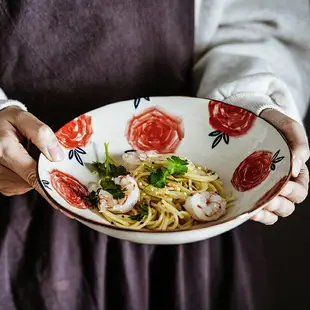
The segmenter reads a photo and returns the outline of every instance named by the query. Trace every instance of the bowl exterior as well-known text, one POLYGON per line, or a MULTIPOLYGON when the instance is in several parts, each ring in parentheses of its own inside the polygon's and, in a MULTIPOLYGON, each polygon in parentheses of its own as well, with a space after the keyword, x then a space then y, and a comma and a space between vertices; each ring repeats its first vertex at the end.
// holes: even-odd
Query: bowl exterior
POLYGON ((213 100, 185 97, 146 97, 113 104, 85 113, 62 127, 56 135, 66 155, 65 161, 54 163, 50 162, 41 153, 36 171, 41 186, 52 201, 63 211, 93 229, 118 238, 143 243, 171 244, 192 242, 212 237, 234 228, 250 218, 258 210, 279 193, 291 176, 292 156, 291 151, 285 139, 277 129, 262 119, 243 109, 213 100), (216 221, 197 225, 190 230, 161 232, 147 231, 136 231, 116 227, 97 214, 91 211, 82 197, 88 194, 87 183, 98 181, 96 176, 87 169, 87 164, 104 158, 104 142, 109 143, 109 149, 113 157, 119 158, 125 150, 138 149, 143 151, 154 150, 160 153, 174 153, 185 157, 200 165, 205 166, 217 172, 223 182, 224 189, 231 192, 237 198, 235 206, 229 208, 224 216, 216 221))

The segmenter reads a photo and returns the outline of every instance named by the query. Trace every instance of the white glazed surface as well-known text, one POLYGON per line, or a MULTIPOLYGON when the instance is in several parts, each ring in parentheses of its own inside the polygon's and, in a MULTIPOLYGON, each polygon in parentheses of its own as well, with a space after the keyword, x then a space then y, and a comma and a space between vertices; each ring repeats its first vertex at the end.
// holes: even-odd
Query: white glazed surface
MULTIPOLYGON (((109 143, 109 149, 112 156, 120 157, 124 151, 133 148, 129 144, 125 135, 128 121, 132 117, 153 106, 183 120, 184 136, 175 154, 185 156, 196 163, 209 168, 217 172, 222 180, 224 190, 232 190, 237 199, 236 205, 228 209, 225 215, 217 221, 210 223, 202 223, 189 230, 168 232, 144 231, 134 231, 115 228, 103 218, 88 209, 79 209, 68 204, 52 187, 50 183, 50 171, 56 169, 71 175, 84 185, 97 180, 96 176, 90 173, 86 167, 73 159, 69 160, 68 156, 70 149, 64 149, 66 156, 65 161, 54 163, 50 162, 41 153, 38 164, 38 177, 42 187, 50 198, 65 211, 75 217, 82 223, 93 229, 110 236, 134 242, 150 244, 179 244, 198 241, 213 237, 241 225, 257 212, 258 208, 254 209, 254 204, 283 177, 289 177, 291 170, 291 152, 285 140, 279 132, 271 125, 258 117, 254 124, 247 134, 241 137, 231 137, 228 145, 222 141, 212 150, 213 137, 209 137, 209 133, 215 130, 209 123, 209 115, 208 106, 209 100, 185 97, 151 97, 148 101, 141 97, 138 107, 134 109, 134 100, 112 104, 86 113, 92 117, 92 123, 93 133, 90 140, 83 149, 87 153, 80 156, 84 163, 90 163, 98 159, 103 161, 104 155, 104 142, 109 143), (260 185, 246 192, 239 192, 234 189, 231 182, 232 175, 239 164, 248 156, 258 150, 266 150, 274 153, 280 150, 280 156, 284 156, 283 160, 276 164, 276 168, 260 185)), ((258 206, 260 210, 263 206, 258 206)))

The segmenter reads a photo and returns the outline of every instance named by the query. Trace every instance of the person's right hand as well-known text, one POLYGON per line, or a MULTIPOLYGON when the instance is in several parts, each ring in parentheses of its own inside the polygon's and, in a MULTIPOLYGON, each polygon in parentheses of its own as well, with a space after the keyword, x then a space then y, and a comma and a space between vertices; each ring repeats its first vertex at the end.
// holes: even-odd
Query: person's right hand
POLYGON ((25 193, 32 189, 36 189, 42 194, 43 192, 38 184, 36 173, 36 162, 28 153, 22 144, 22 139, 30 140, 50 161, 60 161, 64 158, 64 154, 53 131, 46 125, 39 120, 33 115, 20 109, 20 108, 13 106, 4 109, 0 111, 0 193, 6 196, 20 195, 25 193))

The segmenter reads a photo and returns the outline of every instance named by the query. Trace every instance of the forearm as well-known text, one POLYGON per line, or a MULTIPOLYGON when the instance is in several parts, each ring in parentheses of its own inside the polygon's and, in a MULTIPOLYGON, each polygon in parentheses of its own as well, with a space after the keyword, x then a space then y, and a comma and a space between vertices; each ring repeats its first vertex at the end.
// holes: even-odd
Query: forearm
POLYGON ((301 1, 297 4, 290 4, 294 6, 302 6, 301 11, 297 12, 292 8, 283 8, 280 0, 266 3, 266 9, 260 9, 265 6, 261 1, 255 5, 256 0, 241 7, 241 1, 233 1, 228 5, 222 4, 218 11, 219 21, 210 38, 204 28, 203 9, 196 18, 196 59, 194 69, 195 90, 198 97, 210 97, 244 107, 258 114, 264 109, 269 107, 278 109, 300 122, 306 111, 309 99, 310 61, 310 55, 308 51, 310 47, 310 39, 307 31, 302 31, 309 27, 309 17, 301 14, 308 14, 306 4, 308 2, 301 1), (289 18, 289 27, 283 23, 289 18))

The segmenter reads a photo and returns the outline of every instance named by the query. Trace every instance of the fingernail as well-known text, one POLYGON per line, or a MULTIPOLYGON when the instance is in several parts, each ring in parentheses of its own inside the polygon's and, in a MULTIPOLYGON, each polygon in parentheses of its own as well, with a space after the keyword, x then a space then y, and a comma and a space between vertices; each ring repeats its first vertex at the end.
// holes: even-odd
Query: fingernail
POLYGON ((48 148, 48 153, 50 157, 53 161, 62 161, 64 158, 64 153, 62 149, 58 143, 58 141, 53 141, 53 142, 48 148))
POLYGON ((302 165, 302 161, 298 158, 296 158, 293 163, 293 168, 292 173, 294 177, 297 177, 299 174, 301 170, 302 165))

